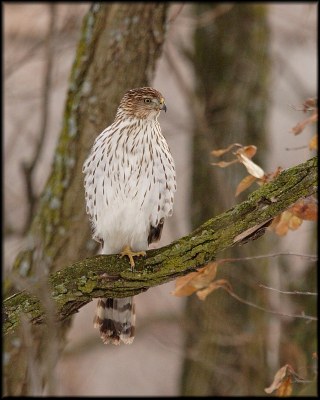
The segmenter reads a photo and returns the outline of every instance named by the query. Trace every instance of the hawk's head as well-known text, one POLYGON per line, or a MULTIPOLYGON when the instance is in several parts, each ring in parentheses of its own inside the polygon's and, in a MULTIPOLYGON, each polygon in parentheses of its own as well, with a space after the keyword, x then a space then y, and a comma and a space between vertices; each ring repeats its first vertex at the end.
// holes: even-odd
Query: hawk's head
POLYGON ((118 110, 121 114, 124 113, 132 117, 135 117, 141 119, 156 119, 158 116, 161 110, 167 110, 167 108, 162 95, 160 92, 150 87, 145 87, 141 88, 132 89, 125 93, 120 103, 118 110))

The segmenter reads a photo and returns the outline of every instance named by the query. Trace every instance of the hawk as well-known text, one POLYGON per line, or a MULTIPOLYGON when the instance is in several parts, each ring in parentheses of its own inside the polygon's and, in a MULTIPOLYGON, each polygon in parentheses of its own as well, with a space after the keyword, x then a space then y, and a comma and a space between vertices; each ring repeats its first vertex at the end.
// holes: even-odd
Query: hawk
MULTIPOLYGON (((90 153, 83 166, 86 207, 86 211, 91 222, 94 239, 102 243, 102 254, 118 254, 128 257, 133 270, 135 256, 144 256, 149 244, 160 239, 165 218, 172 215, 176 182, 174 161, 157 119, 161 110, 167 110, 162 94, 150 86, 130 90, 125 93, 118 107, 114 122, 109 126, 96 138, 90 153)), ((118 344, 122 343, 131 344, 134 338, 135 312, 133 297, 99 299, 93 325, 100 330, 100 335, 104 343, 118 344)))

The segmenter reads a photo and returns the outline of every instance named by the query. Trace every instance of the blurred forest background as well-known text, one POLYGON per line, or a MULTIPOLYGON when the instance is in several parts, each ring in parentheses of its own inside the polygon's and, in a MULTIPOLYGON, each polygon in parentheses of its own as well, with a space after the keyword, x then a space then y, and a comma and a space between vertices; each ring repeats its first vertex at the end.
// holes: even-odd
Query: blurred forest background
MULTIPOLYGON (((240 163, 223 170, 210 164, 219 161, 210 154, 211 150, 223 148, 235 142, 259 147, 254 160, 267 172, 296 165, 312 157, 308 144, 315 131, 314 125, 296 136, 290 130, 306 116, 299 110, 306 99, 317 96, 317 3, 300 3, 173 3, 156 11, 166 18, 165 37, 155 27, 152 32, 154 42, 160 45, 149 52, 155 63, 155 71, 141 71, 141 80, 135 78, 135 64, 123 71, 118 94, 115 87, 109 97, 108 84, 119 77, 107 76, 102 85, 106 101, 96 106, 87 118, 96 127, 95 136, 112 120, 117 102, 127 89, 147 83, 160 91, 166 99, 168 112, 159 119, 176 164, 178 189, 175 200, 174 216, 166 222, 160 247, 186 234, 212 216, 219 214, 246 198, 248 191, 235 198, 236 186, 246 174, 240 163)), ((307 320, 263 312, 237 301, 224 292, 215 291, 203 303, 194 295, 186 299, 172 296, 173 282, 136 296, 136 338, 131 346, 104 346, 92 324, 95 302, 88 304, 73 319, 61 357, 54 359, 45 373, 37 364, 37 356, 28 350, 31 345, 27 338, 11 339, 11 350, 25 347, 30 371, 25 379, 33 382, 28 394, 38 394, 42 391, 36 379, 46 374, 47 393, 64 396, 222 395, 266 395, 264 389, 269 386, 280 367, 289 363, 301 378, 313 382, 294 385, 294 395, 315 394, 315 354, 317 350, 316 324, 307 320)), ((30 227, 57 154, 57 142, 63 128, 67 94, 77 93, 70 83, 70 70, 76 75, 77 45, 84 36, 83 19, 91 12, 87 22, 99 17, 99 7, 90 3, 4 3, 4 37, 4 267, 8 276, 18 254, 30 246, 30 227)), ((249 301, 280 313, 316 315, 316 296, 288 295, 263 287, 258 284, 284 291, 316 292, 316 264, 304 257, 282 256, 229 264, 219 271, 219 277, 228 279, 237 293, 249 301)), ((300 228, 281 237, 270 232, 258 240, 219 255, 219 258, 252 256, 282 252, 313 255, 316 251, 316 228, 314 223, 304 221, 300 228)), ((56 264, 62 267, 70 260, 92 255, 98 250, 92 243, 85 247, 80 240, 88 241, 89 223, 83 219, 86 229, 80 232, 84 236, 74 242, 73 254, 63 254, 56 264)), ((154 4, 131 3, 132 21, 152 15, 154 4)), ((90 71, 104 73, 99 57, 116 59, 118 54, 104 54, 97 27, 97 41, 91 45, 99 47, 101 54, 90 53, 97 62, 90 71)), ((108 16, 116 28, 112 31, 114 41, 121 41, 121 26, 111 15, 118 3, 104 3, 110 8, 108 16)), ((73 197, 73 207, 83 210, 82 186, 73 197)), ((85 156, 94 140, 94 136, 77 143, 85 156)), ((144 38, 139 36, 135 57, 143 57, 144 38)), ((13 365, 12 352, 4 357, 4 366, 13 365)), ((161 24, 161 17, 155 17, 154 23, 161 24)), ((82 175, 75 182, 82 185, 82 175)), ((77 162, 68 158, 60 162, 77 162)), ((92 88, 81 87, 83 92, 92 88)))

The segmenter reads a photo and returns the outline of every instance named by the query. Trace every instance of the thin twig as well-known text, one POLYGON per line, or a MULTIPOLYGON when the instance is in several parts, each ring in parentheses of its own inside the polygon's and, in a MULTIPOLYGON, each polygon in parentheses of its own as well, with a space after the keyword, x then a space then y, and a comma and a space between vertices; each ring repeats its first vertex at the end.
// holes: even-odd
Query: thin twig
POLYGON ((234 4, 221 4, 210 10, 203 13, 196 18, 196 26, 197 28, 201 28, 206 26, 213 22, 215 20, 222 15, 230 11, 234 6, 234 4))
POLYGON ((233 8, 235 4, 220 4, 222 5, 217 5, 215 8, 205 11, 199 15, 195 16, 194 15, 190 16, 184 16, 184 17, 187 21, 187 22, 193 29, 206 27, 207 26, 211 24, 219 17, 228 12, 233 8))
POLYGON ((174 22, 181 12, 185 5, 184 1, 179 7, 177 11, 172 15, 168 21, 169 26, 170 25, 174 22))
POLYGON ((36 204, 36 196, 33 184, 33 175, 41 154, 48 128, 49 106, 49 102, 52 83, 52 71, 54 55, 54 51, 53 40, 55 35, 56 5, 53 3, 49 3, 49 16, 50 20, 46 40, 46 59, 44 77, 44 81, 42 87, 42 112, 40 113, 41 117, 39 139, 36 145, 33 158, 30 162, 22 164, 22 169, 24 174, 26 191, 29 207, 27 216, 24 228, 24 232, 26 232, 31 222, 36 204))
POLYGON ((309 321, 317 321, 317 318, 312 316, 306 315, 304 313, 300 314, 288 314, 281 312, 273 310, 267 309, 261 306, 259 306, 253 303, 243 299, 236 294, 231 290, 225 286, 221 287, 228 292, 231 296, 237 300, 242 303, 260 310, 266 312, 285 317, 306 319, 309 321))
POLYGON ((35 56, 35 53, 42 47, 44 42, 43 38, 39 39, 37 42, 33 44, 21 58, 15 62, 6 67, 4 73, 5 79, 7 79, 21 68, 24 68, 25 64, 30 60, 33 60, 35 56))
POLYGON ((308 147, 307 145, 303 145, 303 146, 294 147, 290 148, 285 148, 286 151, 298 150, 307 149, 308 147))
MULTIPOLYGON (((230 258, 218 260, 219 263, 231 262, 249 260, 266 258, 282 256, 293 256, 308 259, 312 261, 317 261, 318 257, 314 255, 286 252, 288 253, 282 252, 277 253, 272 253, 263 255, 243 257, 237 258, 230 258)), ((298 315, 299 314, 287 314, 280 312, 264 308, 241 298, 237 295, 231 290, 224 286, 222 288, 226 290, 230 295, 242 303, 253 307, 266 312, 282 316, 296 318, 301 318, 306 319, 310 321, 315 321, 318 319, 315 317, 302 314, 298 315)), ((275 289, 259 284, 259 286, 267 289, 274 290, 281 293, 288 294, 314 295, 318 295, 316 293, 308 292, 286 292, 275 289)))
POLYGON ((308 295, 317 296, 317 293, 313 292, 309 292, 293 291, 284 291, 261 284, 259 284, 259 287, 261 287, 265 289, 272 290, 282 294, 297 295, 308 295))

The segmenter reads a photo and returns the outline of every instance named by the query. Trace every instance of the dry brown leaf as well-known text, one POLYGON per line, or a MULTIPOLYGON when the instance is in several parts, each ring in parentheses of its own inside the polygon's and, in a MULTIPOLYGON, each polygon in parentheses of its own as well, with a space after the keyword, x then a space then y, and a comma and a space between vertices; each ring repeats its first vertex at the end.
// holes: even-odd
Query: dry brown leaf
POLYGON ((252 185, 257 179, 257 178, 251 175, 249 175, 247 176, 241 180, 241 181, 238 185, 236 191, 235 196, 237 196, 252 185))
POLYGON ((266 393, 270 394, 271 393, 276 390, 279 389, 285 379, 288 375, 288 371, 289 371, 289 375, 292 368, 289 364, 286 364, 286 365, 279 369, 275 375, 274 379, 272 383, 269 387, 264 389, 266 393))
POLYGON ((306 126, 318 120, 318 116, 317 113, 315 113, 313 114, 301 122, 297 123, 291 130, 294 135, 298 135, 299 134, 304 130, 306 126))
POLYGON ((238 146, 238 147, 242 147, 242 145, 237 143, 234 143, 228 146, 228 147, 224 149, 220 149, 211 151, 211 154, 217 157, 219 157, 224 154, 230 151, 233 147, 238 146))
POLYGON ((192 279, 196 276, 197 272, 193 272, 188 274, 187 275, 176 279, 175 283, 175 287, 174 291, 171 292, 171 294, 179 297, 182 296, 188 296, 195 292, 197 290, 192 284, 192 279))
POLYGON ((280 216, 277 225, 275 225, 274 229, 276 234, 280 236, 282 236, 286 235, 289 229, 289 221, 291 217, 292 214, 290 212, 286 211, 284 211, 280 216))
POLYGON ((294 135, 297 135, 301 133, 304 129, 308 123, 308 121, 306 120, 302 121, 304 122, 300 122, 295 125, 291 130, 294 135))
POLYGON ((274 379, 272 383, 269 387, 264 389, 266 393, 270 394, 276 390, 276 396, 283 397, 290 396, 292 393, 292 382, 302 382, 304 381, 294 370, 289 364, 287 364, 280 368, 275 375, 274 379))
POLYGON ((238 159, 234 159, 234 160, 227 162, 223 161, 216 163, 211 163, 211 165, 220 166, 218 167, 224 168, 230 165, 238 162, 238 159))
POLYGON ((303 110, 304 112, 311 111, 317 109, 317 98, 308 98, 303 104, 303 110))
POLYGON ((318 147, 317 142, 318 135, 316 133, 316 136, 315 134, 309 142, 309 149, 312 150, 317 150, 318 147))
POLYGON ((257 151, 257 147, 253 145, 248 145, 250 146, 244 146, 243 149, 244 154, 250 159, 255 155, 257 151))
POLYGON ((198 271, 190 273, 183 277, 176 279, 174 291, 170 293, 176 296, 188 296, 195 292, 196 290, 205 288, 210 284, 215 277, 217 272, 218 262, 212 262, 201 268, 198 271))
POLYGON ((281 384, 277 390, 276 395, 280 397, 286 397, 291 395, 292 393, 292 378, 289 376, 283 380, 281 384))
POLYGON ((291 230, 295 230, 299 228, 303 221, 302 219, 295 215, 290 211, 286 210, 280 214, 281 215, 275 218, 270 226, 271 230, 272 228, 278 236, 283 236, 287 234, 289 229, 291 230))
POLYGON ((263 170, 256 164, 248 158, 244 152, 238 150, 236 154, 238 158, 239 162, 241 162, 246 168, 249 174, 257 178, 262 179, 265 174, 263 170))
POLYGON ((277 216, 273 219, 273 220, 269 227, 268 226, 268 230, 272 230, 275 231, 276 227, 278 224, 280 220, 281 216, 281 214, 277 216))
POLYGON ((294 230, 298 229, 302 223, 303 222, 302 219, 292 214, 292 215, 289 221, 288 225, 289 229, 294 230))
POLYGON ((317 221, 317 201, 314 196, 309 196, 308 198, 302 199, 298 201, 292 206, 288 210, 297 217, 303 220, 316 221, 317 221))
POLYGON ((232 288, 230 284, 227 280, 223 279, 219 279, 210 283, 209 286, 201 290, 198 290, 196 294, 200 300, 205 300, 208 295, 209 294, 215 290, 221 288, 226 288, 231 291, 232 291, 232 288))
POLYGON ((263 170, 256 164, 251 161, 251 158, 255 155, 257 151, 257 147, 253 145, 243 146, 237 143, 234 143, 224 149, 214 150, 210 153, 218 157, 219 157, 229 151, 235 146, 240 147, 237 151, 233 153, 237 158, 230 161, 223 161, 216 163, 211 163, 212 165, 221 167, 222 168, 228 167, 228 166, 238 162, 242 163, 246 168, 249 174, 257 178, 262 178, 265 174, 263 170))

